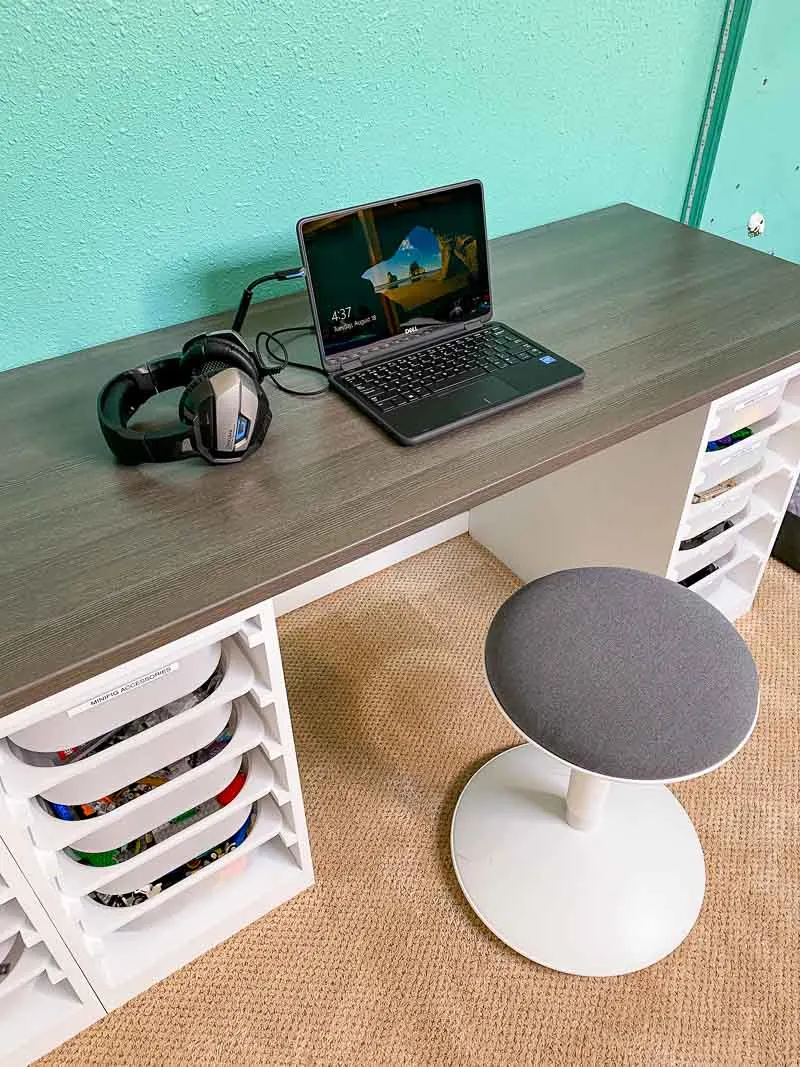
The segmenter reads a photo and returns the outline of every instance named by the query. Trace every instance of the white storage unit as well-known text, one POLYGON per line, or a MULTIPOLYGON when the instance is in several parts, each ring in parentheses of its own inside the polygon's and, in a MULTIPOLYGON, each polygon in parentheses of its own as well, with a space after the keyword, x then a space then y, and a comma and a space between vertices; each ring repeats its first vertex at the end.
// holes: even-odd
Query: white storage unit
MULTIPOLYGON (((267 602, 4 718, 0 723, 0 832, 102 1005, 110 1010, 312 884, 313 873, 272 603, 267 602), (177 699, 180 703, 131 735, 92 750, 92 742, 177 699), (207 681, 220 666, 219 684, 195 703, 182 699, 207 681), (164 877, 188 864, 191 872, 179 881, 164 877), (127 858, 112 863, 108 852, 124 848, 127 858), (80 759, 68 751, 83 744, 90 750, 80 759), (134 783, 141 783, 131 794, 117 792, 134 783), (212 810, 194 810, 213 798, 212 810)), ((4 931, 0 908, 0 941, 4 931)))
POLYGON ((800 470, 800 367, 794 366, 719 399, 710 406, 705 432, 669 562, 668 576, 678 582, 713 564, 715 571, 690 587, 716 606, 733 621, 750 609, 800 470), (753 435, 718 451, 706 452, 706 445, 747 426, 753 435), (681 544, 713 529, 720 524, 726 525, 717 535, 695 547, 681 549, 681 544), (695 496, 730 480, 731 486, 709 499, 695 503, 695 496))
POLYGON ((5 845, 0 841, 0 989, 0 1061, 4 1067, 23 1067, 101 1017, 103 1009, 5 845))

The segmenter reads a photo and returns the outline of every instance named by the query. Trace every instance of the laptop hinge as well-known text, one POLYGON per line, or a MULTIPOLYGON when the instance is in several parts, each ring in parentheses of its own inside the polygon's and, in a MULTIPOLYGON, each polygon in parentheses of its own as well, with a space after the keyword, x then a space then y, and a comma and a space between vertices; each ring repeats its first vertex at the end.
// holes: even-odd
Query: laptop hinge
POLYGON ((385 342, 378 344, 377 349, 368 350, 363 353, 363 358, 359 355, 349 355, 332 357, 327 360, 328 369, 334 373, 346 372, 368 366, 375 362, 396 355, 406 354, 452 338, 461 334, 479 329, 488 325, 488 320, 480 319, 473 322, 465 323, 447 332, 443 338, 428 334, 410 335, 407 346, 390 346, 385 342))
POLYGON ((360 368, 364 366, 363 360, 360 357, 355 356, 347 358, 343 358, 338 361, 339 365, 336 369, 342 372, 346 372, 351 370, 360 368))

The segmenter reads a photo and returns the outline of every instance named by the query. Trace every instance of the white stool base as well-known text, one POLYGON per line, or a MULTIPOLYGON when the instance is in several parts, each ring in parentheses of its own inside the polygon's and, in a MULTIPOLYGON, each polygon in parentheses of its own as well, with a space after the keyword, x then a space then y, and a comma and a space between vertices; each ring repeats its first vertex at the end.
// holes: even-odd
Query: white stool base
POLYGON ((499 754, 477 771, 464 788, 454 812, 451 834, 452 859, 464 895, 480 918, 504 943, 528 958, 555 970, 586 976, 614 976, 645 968, 672 952, 690 932, 701 910, 705 884, 705 867, 701 845, 688 815, 666 786, 612 784, 598 825, 589 832, 573 829, 565 820, 565 797, 570 771, 529 743, 499 754))

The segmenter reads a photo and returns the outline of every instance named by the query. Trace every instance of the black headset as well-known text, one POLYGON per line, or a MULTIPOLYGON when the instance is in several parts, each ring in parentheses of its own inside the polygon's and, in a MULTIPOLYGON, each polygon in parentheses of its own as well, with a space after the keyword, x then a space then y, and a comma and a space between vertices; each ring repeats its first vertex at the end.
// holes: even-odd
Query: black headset
POLYGON ((154 360, 118 375, 105 385, 98 397, 97 408, 101 430, 110 449, 121 462, 128 464, 171 461, 199 455, 210 464, 226 464, 238 462, 253 454, 263 443, 272 418, 269 402, 261 386, 264 372, 237 331, 223 330, 194 337, 185 344, 181 353, 154 360), (129 421, 146 400, 159 392, 184 386, 178 407, 179 421, 159 429, 139 430, 128 427, 129 421))

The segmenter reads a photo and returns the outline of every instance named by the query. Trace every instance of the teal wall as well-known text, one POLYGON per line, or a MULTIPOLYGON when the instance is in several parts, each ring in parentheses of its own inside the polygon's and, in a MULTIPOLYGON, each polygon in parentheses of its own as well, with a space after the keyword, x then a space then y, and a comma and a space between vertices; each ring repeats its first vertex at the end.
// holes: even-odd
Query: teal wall
POLYGON ((231 307, 253 271, 297 260, 294 221, 303 214, 479 175, 486 182, 489 229, 493 236, 625 199, 674 217, 679 213, 721 17, 721 0, 430 0, 420 5, 361 0, 59 0, 12 0, 0 6, 0 99, 4 115, 0 130, 0 287, 4 340, 0 366, 11 366, 231 307))
POLYGON ((800 262, 800 83, 800 6, 796 0, 753 0, 701 224, 704 229, 781 257, 800 262), (762 237, 748 239, 746 221, 755 210, 764 214, 767 225, 762 237))

